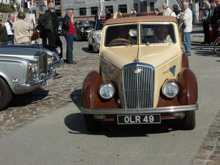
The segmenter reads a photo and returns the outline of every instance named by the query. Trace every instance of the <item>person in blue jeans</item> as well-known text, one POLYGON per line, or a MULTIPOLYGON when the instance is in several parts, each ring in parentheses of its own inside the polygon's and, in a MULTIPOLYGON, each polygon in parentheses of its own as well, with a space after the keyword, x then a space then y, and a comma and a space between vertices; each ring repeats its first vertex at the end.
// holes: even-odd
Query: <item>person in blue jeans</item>
POLYGON ((183 39, 183 43, 185 47, 186 54, 189 56, 191 55, 191 39, 190 34, 192 31, 192 12, 189 8, 189 6, 188 2, 184 2, 183 4, 184 12, 181 13, 180 19, 182 19, 184 24, 184 30, 183 39))
POLYGON ((74 34, 74 28, 73 24, 71 20, 72 14, 73 16, 73 11, 71 10, 67 10, 66 15, 63 20, 62 31, 65 36, 66 41, 67 43, 67 47, 66 56, 67 60, 66 60, 68 64, 77 64, 77 62, 73 61, 73 44, 74 36, 73 38, 74 34))

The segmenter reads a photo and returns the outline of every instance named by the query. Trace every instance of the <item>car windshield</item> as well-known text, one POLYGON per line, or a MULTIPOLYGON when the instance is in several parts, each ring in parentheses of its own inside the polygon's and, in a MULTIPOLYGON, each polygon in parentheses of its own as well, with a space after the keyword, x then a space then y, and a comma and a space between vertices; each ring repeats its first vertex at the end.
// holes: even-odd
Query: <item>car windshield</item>
POLYGON ((138 31, 137 29, 138 25, 136 24, 125 24, 127 25, 122 25, 112 26, 108 27, 106 33, 105 46, 117 46, 132 45, 136 45, 138 42, 138 31))
POLYGON ((160 44, 175 43, 176 41, 174 33, 174 28, 172 24, 142 24, 141 27, 141 43, 144 44, 160 44))

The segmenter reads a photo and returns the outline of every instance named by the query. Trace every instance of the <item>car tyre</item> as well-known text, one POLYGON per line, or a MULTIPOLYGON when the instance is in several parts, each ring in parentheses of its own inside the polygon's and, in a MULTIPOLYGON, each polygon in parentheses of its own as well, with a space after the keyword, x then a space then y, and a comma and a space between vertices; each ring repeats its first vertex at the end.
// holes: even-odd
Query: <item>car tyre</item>
POLYGON ((5 109, 8 105, 10 102, 12 98, 12 93, 8 85, 5 81, 4 79, 0 78, 0 111, 5 109))
POLYGON ((87 130, 91 132, 99 131, 101 128, 102 122, 94 119, 93 115, 91 115, 85 114, 84 116, 84 120, 87 130))
POLYGON ((93 46, 88 43, 88 49, 91 50, 93 49, 93 46))
POLYGON ((196 125, 195 116, 195 111, 188 111, 190 112, 186 112, 186 115, 183 119, 183 125, 182 125, 184 130, 193 130, 194 129, 196 125))
POLYGON ((78 41, 82 41, 83 40, 81 35, 79 33, 78 37, 78 41))
POLYGON ((99 48, 98 50, 97 45, 96 47, 94 41, 93 43, 93 50, 96 54, 97 53, 99 52, 99 48))

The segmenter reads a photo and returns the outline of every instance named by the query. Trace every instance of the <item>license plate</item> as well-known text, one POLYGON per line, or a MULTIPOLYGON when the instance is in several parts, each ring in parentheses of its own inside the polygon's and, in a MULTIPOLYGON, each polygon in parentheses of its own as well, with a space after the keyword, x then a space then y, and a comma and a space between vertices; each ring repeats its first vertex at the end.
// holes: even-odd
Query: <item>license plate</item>
POLYGON ((46 80, 45 84, 45 88, 46 87, 50 86, 53 82, 53 77, 49 78, 51 79, 46 80))
POLYGON ((117 122, 119 125, 122 124, 160 124, 161 122, 161 115, 159 114, 151 114, 147 115, 118 115, 117 118, 117 122))

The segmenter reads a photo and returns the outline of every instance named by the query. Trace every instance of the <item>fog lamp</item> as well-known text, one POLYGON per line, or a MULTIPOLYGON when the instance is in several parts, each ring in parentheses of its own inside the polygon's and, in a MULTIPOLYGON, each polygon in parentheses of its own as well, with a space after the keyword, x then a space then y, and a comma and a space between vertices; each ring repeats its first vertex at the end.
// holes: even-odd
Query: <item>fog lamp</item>
POLYGON ((174 114, 173 112, 173 117, 177 117, 184 116, 186 114, 183 112, 175 112, 174 114))
POLYGON ((106 115, 96 114, 94 116, 95 119, 106 119, 106 115))

